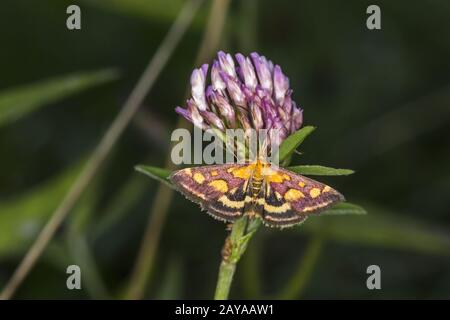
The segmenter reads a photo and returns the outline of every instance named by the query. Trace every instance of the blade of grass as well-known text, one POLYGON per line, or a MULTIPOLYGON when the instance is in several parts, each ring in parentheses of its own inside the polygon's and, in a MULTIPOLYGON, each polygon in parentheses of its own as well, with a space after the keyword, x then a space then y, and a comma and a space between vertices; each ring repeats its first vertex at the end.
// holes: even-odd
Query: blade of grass
POLYGON ((152 87, 175 48, 182 38, 199 7, 203 0, 192 0, 187 3, 172 26, 167 35, 149 63, 141 77, 129 96, 121 110, 93 152, 87 164, 47 223, 30 249, 15 271, 3 290, 0 295, 0 299, 10 299, 18 287, 32 268, 63 221, 78 200, 84 190, 88 185, 137 111, 151 87, 152 87))
POLYGON ((28 115, 39 108, 88 89, 111 81, 118 78, 118 74, 116 70, 112 69, 106 69, 94 72, 80 72, 68 75, 42 80, 34 84, 27 85, 17 88, 12 88, 4 90, 0 92, 0 127, 14 122, 19 119, 28 115))

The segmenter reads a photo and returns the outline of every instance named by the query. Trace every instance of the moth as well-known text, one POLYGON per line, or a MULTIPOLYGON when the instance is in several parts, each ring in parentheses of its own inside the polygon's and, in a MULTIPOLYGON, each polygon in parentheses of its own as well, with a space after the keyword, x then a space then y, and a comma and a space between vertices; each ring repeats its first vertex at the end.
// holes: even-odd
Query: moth
POLYGON ((303 222, 309 215, 317 213, 344 199, 340 193, 329 186, 261 160, 257 160, 251 163, 214 165, 182 169, 174 172, 170 177, 177 190, 183 194, 192 201, 197 203, 213 217, 226 222, 232 222, 245 215, 251 218, 260 218, 266 226, 283 228, 292 226, 303 222))

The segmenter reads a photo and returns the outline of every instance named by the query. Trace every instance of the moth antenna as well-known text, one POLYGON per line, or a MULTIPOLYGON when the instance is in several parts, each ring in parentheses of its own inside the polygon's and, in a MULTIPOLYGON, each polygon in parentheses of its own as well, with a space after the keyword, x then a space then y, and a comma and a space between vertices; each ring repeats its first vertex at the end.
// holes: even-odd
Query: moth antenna
POLYGON ((259 146, 258 159, 266 161, 268 157, 267 150, 268 152, 268 137, 267 130, 265 130, 261 132, 264 132, 263 137, 259 134, 261 131, 258 132, 258 144, 259 146), (263 139, 262 143, 260 142, 261 138, 263 139))
MULTIPOLYGON (((225 134, 225 139, 222 139, 223 143, 220 146, 224 152, 226 158, 226 153, 229 152, 233 155, 235 161, 237 162, 239 158, 236 150, 235 143, 234 139, 233 138, 232 144, 227 141, 227 137, 225 134), (230 147, 230 148, 227 147, 231 146, 230 147), (225 144, 225 148, 224 146, 225 144)), ((226 161, 225 162, 226 164, 226 161)))

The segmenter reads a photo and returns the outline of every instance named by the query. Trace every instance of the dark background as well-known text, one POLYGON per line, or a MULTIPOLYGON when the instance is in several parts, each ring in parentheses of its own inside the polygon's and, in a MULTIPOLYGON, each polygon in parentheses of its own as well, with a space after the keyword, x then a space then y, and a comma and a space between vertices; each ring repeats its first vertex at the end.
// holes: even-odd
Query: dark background
MULTIPOLYGON (((294 164, 317 164, 353 169, 357 172, 351 176, 318 178, 340 190, 348 200, 365 207, 368 216, 313 217, 300 227, 283 231, 263 229, 257 233, 239 266, 231 294, 232 298, 278 297, 289 284, 304 283, 287 298, 354 298, 373 299, 406 298, 450 298, 450 170, 450 3, 446 1, 278 1, 232 0, 219 48, 230 53, 257 51, 281 66, 289 77, 295 100, 304 110, 305 124, 319 127, 300 148, 304 155, 294 158, 294 164), (382 275, 382 290, 369 291, 366 287, 366 267, 372 264, 380 265, 382 275), (382 30, 366 29, 366 9, 371 3, 381 6, 382 30), (316 260, 308 258, 310 273, 301 261, 308 244, 321 242, 316 260)), ((29 99, 38 106, 15 120, 0 122, 0 289, 4 285, 70 186, 79 170, 116 115, 183 5, 182 0, 44 1, 4 0, 0 6, 0 116, 21 104, 22 88, 35 84, 38 89, 29 99), (73 92, 64 94, 60 78, 55 88, 57 98, 45 100, 39 86, 53 77, 66 77, 111 68, 116 71, 73 92), (81 6, 82 30, 69 32, 66 27, 66 7, 74 2, 81 6)), ((137 114, 76 206, 16 294, 15 298, 123 298, 148 220, 158 183, 134 171, 135 164, 163 166, 170 149, 170 133, 179 119, 173 109, 182 104, 209 13, 210 2, 206 1, 137 114), (66 290, 66 267, 71 264, 82 265, 82 291, 66 290)), ((222 244, 226 235, 225 225, 212 219, 177 193, 172 202, 164 225, 144 298, 211 298, 214 291, 222 244)))

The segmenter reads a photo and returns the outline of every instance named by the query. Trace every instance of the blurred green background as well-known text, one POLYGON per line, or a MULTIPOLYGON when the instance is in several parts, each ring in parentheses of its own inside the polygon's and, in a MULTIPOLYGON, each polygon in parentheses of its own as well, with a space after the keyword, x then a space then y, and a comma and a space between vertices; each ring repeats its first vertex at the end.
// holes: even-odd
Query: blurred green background
MULTIPOLYGON (((290 78, 295 100, 304 110, 305 124, 319 127, 302 146, 292 164, 318 164, 357 170, 352 176, 317 178, 339 189, 350 202, 361 204, 369 215, 313 217, 300 227, 281 231, 264 228, 259 231, 239 265, 231 294, 231 298, 358 298, 369 299, 410 298, 450 298, 450 3, 446 1, 377 1, 382 13, 382 30, 369 31, 366 27, 366 8, 372 1, 281 1, 231 0, 218 48, 232 53, 257 51, 281 66, 290 78), (366 268, 373 264, 380 265, 382 290, 368 290, 366 268)), ((122 0, 50 1, 2 0, 0 14, 0 165, 0 286, 1 290, 70 186, 114 118, 185 3, 180 0, 122 0), (82 14, 82 30, 70 32, 66 27, 66 7, 78 3, 82 14)), ((130 280, 159 184, 132 169, 137 163, 163 167, 170 148, 170 133, 179 121, 173 108, 183 104, 189 80, 207 24, 211 2, 205 1, 136 115, 35 266, 15 294, 14 298, 125 298, 130 287, 130 280), (82 290, 69 291, 66 287, 66 266, 76 263, 82 267, 82 290)), ((152 243, 156 248, 148 281, 138 284, 145 291, 137 298, 162 299, 188 298, 197 299, 213 297, 222 246, 226 234, 225 225, 200 212, 197 206, 176 193, 170 205, 165 222, 157 225, 162 237, 152 243)))

